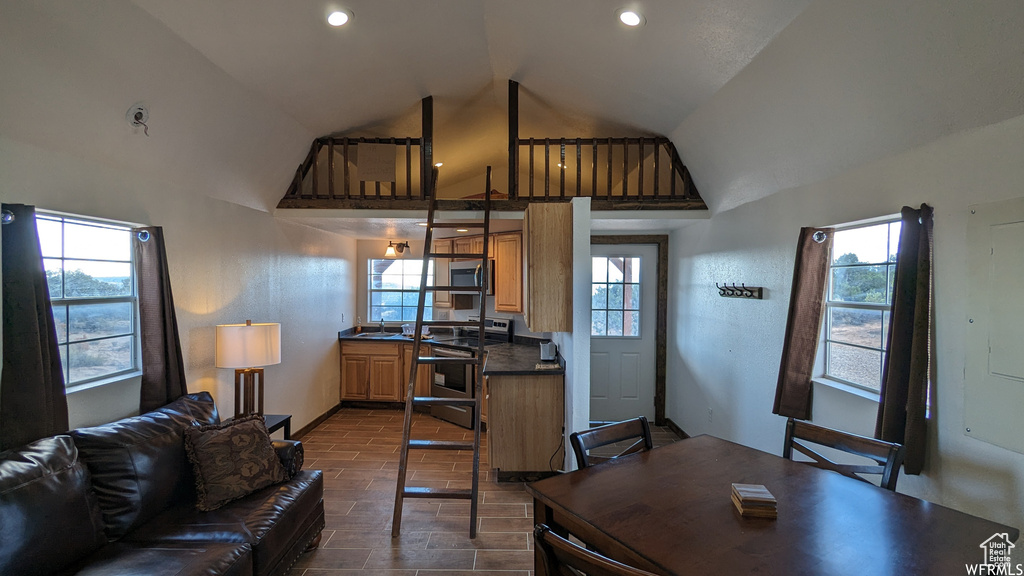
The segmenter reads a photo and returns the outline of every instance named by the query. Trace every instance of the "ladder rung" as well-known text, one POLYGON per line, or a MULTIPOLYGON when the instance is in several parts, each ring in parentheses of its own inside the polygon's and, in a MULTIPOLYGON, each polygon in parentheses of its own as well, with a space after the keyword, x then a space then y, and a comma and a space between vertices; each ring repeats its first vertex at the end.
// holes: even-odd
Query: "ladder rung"
POLYGON ((451 499, 472 499, 472 490, 466 489, 434 488, 416 487, 406 487, 403 492, 404 497, 409 498, 428 498, 451 499))
POLYGON ((414 405, 425 406, 441 405, 442 406, 473 406, 477 403, 475 399, 440 397, 414 397, 413 402, 414 405))
POLYGON ((470 259, 481 260, 485 255, 481 253, 442 253, 430 252, 425 256, 434 258, 453 259, 470 259))
POLYGON ((456 364, 475 365, 480 363, 479 358, 449 357, 418 357, 418 363, 423 364, 456 364))
POLYGON ((459 222, 452 221, 448 222, 435 222, 430 227, 434 229, 456 229, 461 228, 482 229, 485 225, 480 222, 459 222))
POLYGON ((439 285, 433 286, 424 286, 423 288, 427 290, 438 291, 472 292, 480 292, 484 291, 484 287, 474 286, 461 286, 439 285))
POLYGON ((409 449, 438 450, 473 450, 474 446, 472 441, 458 441, 436 440, 409 440, 409 449))
POLYGON ((451 327, 478 327, 480 323, 479 321, 470 321, 448 320, 424 320, 421 325, 428 326, 451 327))

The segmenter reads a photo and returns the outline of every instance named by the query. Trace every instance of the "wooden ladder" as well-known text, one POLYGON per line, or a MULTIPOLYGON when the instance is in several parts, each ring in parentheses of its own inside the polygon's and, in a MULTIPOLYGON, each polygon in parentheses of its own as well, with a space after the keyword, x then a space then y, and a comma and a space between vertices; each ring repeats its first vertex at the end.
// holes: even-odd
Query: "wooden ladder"
MULTIPOLYGON (((491 207, 491 167, 487 166, 483 222, 448 221, 440 222, 436 221, 437 209, 436 185, 432 186, 431 201, 429 205, 412 356, 412 362, 406 394, 404 421, 391 537, 396 538, 400 535, 404 498, 470 499, 470 538, 475 538, 477 528, 479 471, 481 434, 481 412, 487 283, 489 274, 485 274, 488 264, 490 211, 491 207), (406 485, 410 450, 467 450, 473 450, 471 489, 411 487, 406 485), (411 439, 413 411, 416 406, 439 406, 470 407, 472 411, 473 441, 411 439), (473 365, 475 374, 472 398, 416 397, 414 393, 418 370, 421 365, 437 365, 442 364, 473 365), (420 356, 422 335, 424 326, 451 327, 477 327, 478 335, 475 355, 471 358, 420 356), (448 320, 444 321, 424 320, 427 293, 439 291, 473 292, 479 294, 479 314, 476 322, 448 320), (437 284, 427 285, 430 263, 436 259, 464 259, 479 260, 480 264, 476 287, 468 288, 437 284), (434 253, 432 244, 434 229, 483 229, 483 248, 481 253, 434 253)), ((433 177, 436 183, 436 169, 433 177)))

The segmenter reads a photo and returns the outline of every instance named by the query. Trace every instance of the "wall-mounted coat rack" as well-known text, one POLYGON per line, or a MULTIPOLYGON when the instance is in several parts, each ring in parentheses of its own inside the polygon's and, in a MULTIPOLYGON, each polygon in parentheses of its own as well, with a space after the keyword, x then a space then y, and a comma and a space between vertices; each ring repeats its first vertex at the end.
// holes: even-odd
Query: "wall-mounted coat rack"
POLYGON ((716 287, 719 291, 721 297, 743 298, 758 299, 763 299, 763 287, 747 287, 742 283, 738 288, 734 282, 730 287, 728 284, 719 285, 716 281, 716 287))

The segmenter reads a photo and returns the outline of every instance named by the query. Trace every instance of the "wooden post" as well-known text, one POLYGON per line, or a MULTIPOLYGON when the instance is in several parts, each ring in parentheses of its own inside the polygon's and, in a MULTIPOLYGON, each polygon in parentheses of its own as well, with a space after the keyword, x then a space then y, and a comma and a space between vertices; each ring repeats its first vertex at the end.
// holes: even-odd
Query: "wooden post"
POLYGON ((422 101, 421 171, 421 195, 420 199, 426 199, 429 195, 436 194, 436 191, 429 189, 433 164, 432 145, 433 123, 433 115, 432 96, 427 96, 422 101))
POLYGON ((518 94, 519 84, 515 81, 510 79, 509 82, 508 104, 509 108, 508 114, 509 138, 509 152, 508 161, 509 165, 508 186, 508 199, 513 200, 518 197, 519 151, 519 103, 518 94))

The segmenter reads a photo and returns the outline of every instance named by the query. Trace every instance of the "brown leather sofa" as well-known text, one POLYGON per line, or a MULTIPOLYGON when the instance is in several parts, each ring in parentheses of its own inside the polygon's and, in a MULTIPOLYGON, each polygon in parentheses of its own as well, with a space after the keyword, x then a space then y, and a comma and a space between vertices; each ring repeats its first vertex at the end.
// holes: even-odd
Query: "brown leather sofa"
POLYGON ((214 400, 206 392, 187 395, 153 412, 40 440, 19 449, 0 454, 0 575, 98 575, 103 574, 273 576, 284 574, 306 548, 318 541, 324 525, 323 482, 320 470, 301 470, 303 455, 301 442, 274 440, 274 447, 290 479, 263 489, 207 513, 195 509, 195 480, 184 450, 184 430, 189 426, 219 422, 214 400))

